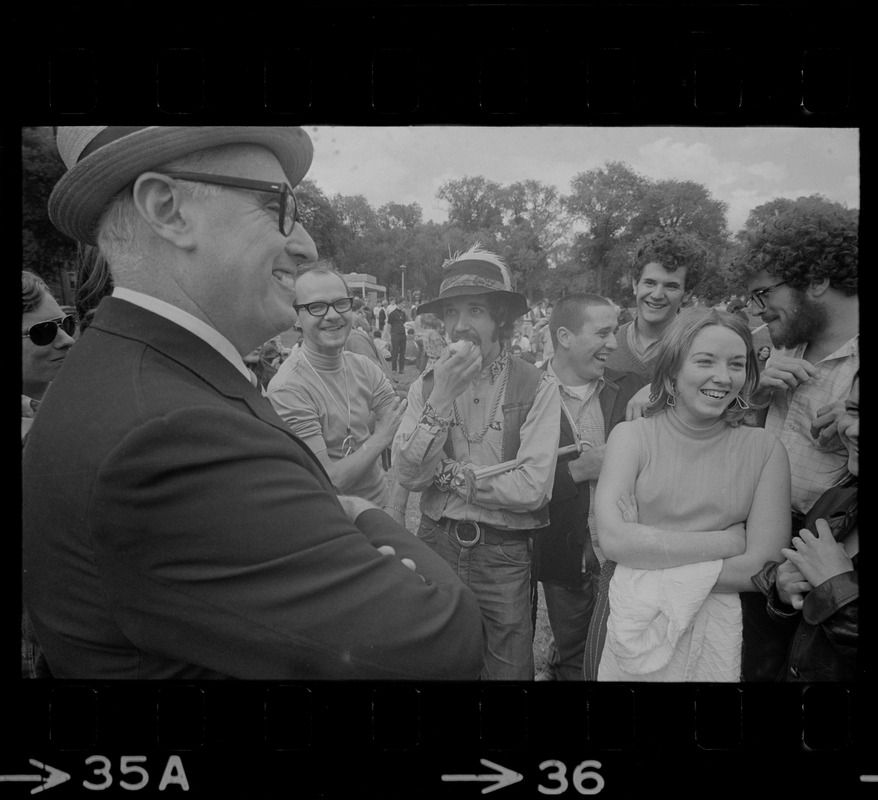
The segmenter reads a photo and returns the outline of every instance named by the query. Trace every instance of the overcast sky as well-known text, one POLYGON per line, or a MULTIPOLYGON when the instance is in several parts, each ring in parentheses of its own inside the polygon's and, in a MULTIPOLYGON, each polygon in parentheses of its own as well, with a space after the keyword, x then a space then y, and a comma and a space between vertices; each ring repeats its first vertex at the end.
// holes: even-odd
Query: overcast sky
POLYGON ((436 199, 436 191, 445 180, 481 175, 502 185, 531 178, 556 186, 561 193, 569 193, 571 178, 611 160, 622 161, 647 178, 689 180, 705 185, 714 198, 728 203, 728 226, 733 233, 742 227, 751 209, 776 197, 794 198, 818 193, 853 208, 859 208, 859 132, 854 129, 775 128, 595 127, 379 127, 307 127, 316 151, 309 175, 326 194, 364 195, 375 209, 387 202, 420 203, 425 220, 446 221, 446 204, 436 199))

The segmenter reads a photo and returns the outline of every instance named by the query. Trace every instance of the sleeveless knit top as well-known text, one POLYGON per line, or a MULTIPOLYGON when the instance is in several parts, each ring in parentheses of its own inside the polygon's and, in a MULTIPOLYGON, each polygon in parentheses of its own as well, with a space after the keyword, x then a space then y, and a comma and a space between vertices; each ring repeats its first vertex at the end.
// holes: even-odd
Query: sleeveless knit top
MULTIPOLYGON (((618 566, 609 587, 610 616, 597 680, 696 681, 736 681, 740 679, 742 625, 740 601, 737 594, 709 592, 722 565, 719 560, 663 570, 645 571, 618 566), (664 637, 677 630, 670 642, 664 637), (649 623, 651 631, 641 627, 649 623)), ((634 491, 642 524, 678 531, 720 530, 747 519, 761 474, 778 440, 761 428, 733 427, 722 421, 702 429, 685 424, 672 408, 660 414, 632 422, 636 427, 639 468, 634 491)))
POLYGON ((746 521, 762 471, 777 443, 777 437, 763 429, 744 426, 733 427, 722 421, 706 428, 696 428, 684 423, 673 409, 632 422, 638 432, 639 468, 635 489, 641 523, 671 530, 695 531, 722 530, 732 524, 746 521))

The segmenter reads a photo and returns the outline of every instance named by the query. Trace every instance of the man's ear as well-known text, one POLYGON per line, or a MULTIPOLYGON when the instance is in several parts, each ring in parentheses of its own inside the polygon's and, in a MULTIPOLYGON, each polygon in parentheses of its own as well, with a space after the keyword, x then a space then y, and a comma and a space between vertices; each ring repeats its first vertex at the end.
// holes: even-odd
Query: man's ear
POLYGON ((135 182, 133 190, 133 197, 136 208, 146 223, 157 235, 178 247, 188 249, 194 245, 192 219, 184 203, 186 197, 175 184, 173 180, 159 173, 146 172, 140 175, 135 182))
POLYGON ((569 347, 570 339, 572 335, 568 328, 563 326, 559 326, 556 331, 556 336, 558 347, 566 349, 569 347))
POLYGON ((809 285, 807 291, 809 295, 813 298, 821 297, 830 287, 830 282, 829 278, 824 278, 818 281, 812 281, 809 285))

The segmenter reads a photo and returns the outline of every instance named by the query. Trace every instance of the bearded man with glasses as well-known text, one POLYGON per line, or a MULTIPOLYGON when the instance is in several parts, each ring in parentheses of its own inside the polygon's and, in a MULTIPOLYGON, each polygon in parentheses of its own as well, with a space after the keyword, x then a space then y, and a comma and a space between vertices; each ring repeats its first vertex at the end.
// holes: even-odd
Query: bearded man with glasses
POLYGON ((768 405, 764 425, 780 437, 789 452, 793 474, 792 509, 803 517, 823 491, 847 478, 847 451, 837 436, 836 424, 859 364, 858 333, 858 226, 856 213, 822 206, 795 206, 750 235, 736 265, 748 288, 751 313, 766 323, 774 348, 761 375, 754 401, 768 405))
POLYGON ((302 346, 283 363, 268 385, 268 397, 278 414, 315 454, 338 489, 344 493, 365 498, 383 507, 387 504, 388 487, 380 456, 392 443, 407 402, 398 397, 390 381, 378 365, 365 356, 346 351, 344 347, 351 332, 354 300, 341 276, 330 269, 318 267, 302 272, 296 280, 298 322, 303 334, 302 346))
MULTIPOLYGON (((758 422, 779 437, 788 452, 791 472, 791 507, 793 536, 803 529, 806 516, 824 492, 849 480, 847 450, 836 429, 859 367, 858 278, 858 213, 809 198, 796 202, 765 225, 748 233, 741 255, 733 265, 749 292, 750 312, 766 323, 774 348, 760 375, 757 391, 750 397, 762 408, 758 422)), ((757 621, 767 619, 761 595, 754 592, 744 594, 745 632, 744 680, 773 680, 786 659, 785 639, 780 630, 764 631, 758 642, 757 621), (748 622, 753 622, 753 640, 747 645, 748 622)))
MULTIPOLYGON (((83 243, 99 246, 114 285, 59 374, 30 432, 23 463, 23 583, 25 599, 53 676, 70 679, 473 679, 480 667, 481 621, 475 599, 443 561, 368 500, 338 494, 318 457, 292 432, 252 383, 242 357, 295 323, 294 282, 300 267, 317 259, 314 243, 299 221, 294 190, 312 164, 313 144, 301 127, 98 127, 58 128, 58 149, 67 169, 49 197, 49 216, 58 229, 83 243)), ((337 295, 330 316, 347 306, 337 295)), ((34 326, 31 341, 49 335, 34 326)))

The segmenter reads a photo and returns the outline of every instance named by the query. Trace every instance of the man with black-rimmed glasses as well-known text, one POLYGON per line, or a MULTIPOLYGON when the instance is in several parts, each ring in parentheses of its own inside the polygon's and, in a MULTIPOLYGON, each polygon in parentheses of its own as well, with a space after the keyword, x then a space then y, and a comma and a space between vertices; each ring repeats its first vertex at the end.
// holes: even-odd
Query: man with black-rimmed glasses
POLYGON ((302 346, 283 363, 269 384, 267 396, 279 415, 320 460, 334 484, 343 493, 365 498, 383 507, 387 504, 388 488, 385 471, 381 467, 381 455, 391 444, 408 401, 398 397, 390 380, 377 364, 365 356, 344 350, 351 333, 354 301, 342 277, 328 268, 316 267, 300 273, 296 281, 298 319, 303 335, 302 346))
MULTIPOLYGON (((293 190, 311 166, 312 142, 300 127, 84 127, 58 128, 58 148, 67 169, 49 199, 49 216, 62 233, 100 248, 113 278, 112 295, 104 297, 31 428, 23 462, 23 580, 25 600, 54 677, 73 679, 470 679, 479 675, 482 621, 474 598, 440 558, 368 500, 338 495, 320 460, 287 426, 251 381, 242 357, 294 324, 295 275, 317 256, 313 241, 299 222, 293 190)), ((334 313, 344 312, 348 298, 332 298, 334 313)))

